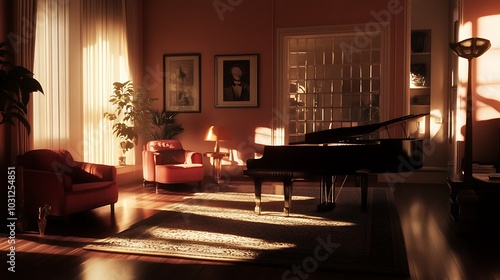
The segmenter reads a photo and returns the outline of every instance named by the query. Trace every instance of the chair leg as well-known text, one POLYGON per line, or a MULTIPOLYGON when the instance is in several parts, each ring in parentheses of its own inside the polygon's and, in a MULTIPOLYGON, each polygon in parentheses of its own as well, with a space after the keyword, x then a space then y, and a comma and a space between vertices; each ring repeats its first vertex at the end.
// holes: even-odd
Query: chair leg
POLYGON ((151 184, 155 184, 155 182, 145 180, 144 178, 143 181, 143 187, 146 187, 146 185, 151 184))
POLYGON ((114 203, 110 204, 110 217, 111 223, 112 225, 116 225, 115 209, 114 203))

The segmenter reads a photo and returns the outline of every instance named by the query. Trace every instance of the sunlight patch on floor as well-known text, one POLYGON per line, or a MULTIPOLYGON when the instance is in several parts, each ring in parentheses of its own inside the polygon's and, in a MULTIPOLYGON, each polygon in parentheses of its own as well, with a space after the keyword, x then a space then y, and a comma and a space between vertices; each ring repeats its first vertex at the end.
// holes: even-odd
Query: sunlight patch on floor
MULTIPOLYGON (((254 194, 228 193, 204 193, 198 195, 203 198, 187 199, 183 204, 190 205, 182 210, 182 214, 187 223, 189 220, 189 216, 193 214, 200 215, 201 212, 204 216, 222 219, 268 224, 295 226, 320 226, 325 227, 352 226, 356 225, 355 223, 336 220, 292 212, 288 217, 281 212, 263 212, 259 215, 255 214, 253 205, 254 201, 254 194), (222 210, 219 204, 215 205, 213 201, 242 202, 251 205, 248 209, 234 208, 225 208, 222 210)), ((262 203, 274 201, 282 202, 284 197, 277 195, 262 195, 262 203)), ((293 196, 293 201, 309 200, 314 198, 305 196, 293 196)), ((173 208, 169 207, 162 210, 175 211, 175 207, 173 208)))
POLYGON ((277 250, 295 247, 297 245, 290 243, 283 243, 273 242, 271 247, 269 242, 263 239, 253 238, 236 235, 220 233, 177 229, 158 227, 154 227, 147 232, 154 238, 160 238, 163 240, 170 242, 182 242, 189 238, 191 242, 203 244, 204 246, 211 243, 216 244, 220 244, 227 247, 236 248, 245 248, 245 250, 252 249, 277 250))

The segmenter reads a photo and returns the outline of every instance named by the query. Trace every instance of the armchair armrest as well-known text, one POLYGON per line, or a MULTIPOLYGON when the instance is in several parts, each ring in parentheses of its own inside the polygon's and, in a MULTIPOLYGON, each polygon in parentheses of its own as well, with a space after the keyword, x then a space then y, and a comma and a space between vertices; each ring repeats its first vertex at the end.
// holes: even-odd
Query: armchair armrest
POLYGON ((186 151, 186 163, 191 164, 201 164, 202 162, 202 154, 198 152, 190 151, 186 151))
POLYGON ((146 152, 151 154, 153 159, 154 165, 159 165, 163 164, 163 159, 162 155, 158 152, 146 152))
POLYGON ((106 181, 116 181, 116 168, 117 167, 108 165, 100 164, 89 163, 85 162, 81 162, 81 169, 102 179, 106 181))

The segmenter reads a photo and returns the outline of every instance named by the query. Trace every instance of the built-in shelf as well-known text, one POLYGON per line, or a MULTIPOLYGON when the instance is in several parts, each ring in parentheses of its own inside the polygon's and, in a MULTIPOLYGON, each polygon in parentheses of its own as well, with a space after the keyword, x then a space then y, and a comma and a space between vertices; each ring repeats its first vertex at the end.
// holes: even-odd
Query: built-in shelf
MULTIPOLYGON (((431 87, 430 73, 431 71, 431 30, 412 30, 411 41, 411 50, 410 83, 409 87, 410 91, 410 113, 413 114, 430 113, 431 87)), ((429 129, 430 123, 428 115, 419 119, 414 122, 411 127, 411 132, 414 137, 423 138, 430 138, 429 129)))
POLYGON ((430 90, 430 86, 416 86, 412 84, 410 84, 410 89, 415 90, 430 90))

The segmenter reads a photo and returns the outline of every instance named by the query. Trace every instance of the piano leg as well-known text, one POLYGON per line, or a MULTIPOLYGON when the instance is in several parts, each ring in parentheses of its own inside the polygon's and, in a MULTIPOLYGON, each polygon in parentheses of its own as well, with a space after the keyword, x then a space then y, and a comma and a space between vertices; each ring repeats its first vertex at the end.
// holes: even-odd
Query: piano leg
POLYGON ((262 181, 259 179, 254 179, 255 195, 255 213, 256 213, 260 215, 261 213, 261 197, 262 185, 262 181))
POLYGON ((287 172, 266 172, 268 173, 263 173, 258 176, 254 176, 255 202, 255 213, 261 215, 261 206, 262 184, 263 180, 267 179, 271 181, 276 181, 278 180, 283 182, 284 192, 284 214, 288 216, 290 212, 292 197, 292 182, 294 177, 293 173, 287 172))
POLYGON ((289 216, 291 206, 292 198, 292 180, 291 178, 287 178, 283 180, 284 192, 284 214, 287 216, 289 216))
POLYGON ((361 207, 362 211, 366 211, 367 209, 367 202, 368 182, 368 173, 366 172, 357 172, 356 175, 356 185, 357 187, 361 187, 361 207))
POLYGON ((322 203, 326 202, 327 192, 327 186, 325 186, 327 178, 324 178, 328 176, 321 176, 320 185, 320 204, 324 204, 322 203))
POLYGON ((333 179, 333 176, 327 175, 323 175, 325 176, 321 176, 320 189, 320 203, 317 207, 317 211, 322 212, 330 211, 334 209, 335 207, 335 179, 333 179))

